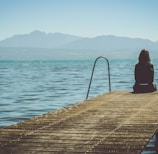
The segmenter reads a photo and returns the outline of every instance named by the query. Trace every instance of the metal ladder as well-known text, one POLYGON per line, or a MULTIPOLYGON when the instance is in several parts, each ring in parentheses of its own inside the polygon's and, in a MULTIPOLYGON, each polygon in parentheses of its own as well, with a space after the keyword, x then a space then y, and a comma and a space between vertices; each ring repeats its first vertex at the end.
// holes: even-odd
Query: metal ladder
POLYGON ((106 60, 108 67, 108 73, 109 87, 109 92, 111 92, 111 87, 110 74, 110 69, 109 62, 107 58, 103 56, 100 56, 97 58, 96 59, 93 66, 91 77, 89 84, 88 90, 87 93, 86 99, 88 99, 88 97, 90 89, 93 76, 96 64, 98 60, 102 58, 106 60))

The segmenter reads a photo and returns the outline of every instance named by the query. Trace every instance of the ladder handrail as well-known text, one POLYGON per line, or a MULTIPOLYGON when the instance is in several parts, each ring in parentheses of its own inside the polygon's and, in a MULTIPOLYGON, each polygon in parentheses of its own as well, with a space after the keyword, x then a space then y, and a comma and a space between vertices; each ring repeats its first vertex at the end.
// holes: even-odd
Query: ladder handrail
POLYGON ((100 57, 97 57, 94 63, 92 71, 91 78, 90 80, 88 89, 86 99, 88 99, 88 97, 90 89, 93 76, 96 63, 98 60, 98 59, 102 58, 106 60, 108 67, 108 72, 109 86, 109 92, 111 92, 111 87, 110 74, 110 70, 109 61, 106 57, 102 56, 98 56, 100 57))

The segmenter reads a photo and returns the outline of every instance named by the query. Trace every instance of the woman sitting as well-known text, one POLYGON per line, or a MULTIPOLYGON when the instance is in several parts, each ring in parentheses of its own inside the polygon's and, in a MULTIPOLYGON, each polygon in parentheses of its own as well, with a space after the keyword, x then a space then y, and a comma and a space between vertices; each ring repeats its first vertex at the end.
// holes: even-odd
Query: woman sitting
POLYGON ((133 87, 134 93, 140 93, 153 92, 157 90, 156 88, 156 84, 153 83, 154 77, 154 69, 153 64, 150 63, 150 59, 149 52, 147 50, 143 49, 140 53, 139 57, 139 61, 135 66, 135 85, 133 87))

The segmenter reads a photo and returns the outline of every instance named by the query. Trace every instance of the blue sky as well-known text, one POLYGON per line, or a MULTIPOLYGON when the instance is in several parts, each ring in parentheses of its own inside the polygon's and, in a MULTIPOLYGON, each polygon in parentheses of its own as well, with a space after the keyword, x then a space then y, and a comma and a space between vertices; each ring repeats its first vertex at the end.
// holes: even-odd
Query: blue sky
POLYGON ((158 4, 158 0, 0 0, 0 40, 10 37, 16 34, 24 34, 29 33, 35 30, 39 30, 43 31, 47 33, 53 33, 58 32, 88 37, 93 37, 101 35, 108 35, 125 36, 135 38, 135 37, 149 39, 154 41, 158 41, 158 10, 157 8, 158 4))

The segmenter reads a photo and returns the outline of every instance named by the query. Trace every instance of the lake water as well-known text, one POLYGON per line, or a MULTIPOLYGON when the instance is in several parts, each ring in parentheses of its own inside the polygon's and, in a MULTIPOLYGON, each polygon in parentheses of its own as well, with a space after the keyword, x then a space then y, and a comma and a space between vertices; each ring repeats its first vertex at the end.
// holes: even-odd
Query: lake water
MULTIPOLYGON (((35 116, 43 114, 63 107, 71 104, 85 100, 87 93, 89 83, 93 66, 94 60, 63 60, 41 61, 0 61, 0 128, 2 128, 14 124, 35 116)), ((127 90, 131 91, 134 83, 134 67, 138 60, 110 60, 111 86, 112 90, 127 90)), ((108 70, 106 61, 104 59, 100 59, 97 63, 95 70, 91 87, 89 97, 94 97, 101 94, 109 92, 108 81, 108 70)), ((158 83, 158 63, 155 59, 153 62, 155 70, 155 83, 158 83)), ((145 154, 146 150, 142 153, 145 154)))
MULTIPOLYGON (((0 127, 5 127, 35 116, 43 114, 47 112, 52 111, 77 102, 85 100, 91 75, 94 60, 56 60, 52 61, 0 61, 0 127)), ((134 83, 134 67, 137 60, 111 60, 110 63, 111 85, 112 90, 128 90, 132 91, 132 87, 134 83)), ((109 89, 108 84, 108 73, 107 64, 104 59, 100 59, 97 63, 94 74, 89 95, 89 97, 92 97, 108 92, 109 89)), ((158 66, 156 61, 154 61, 155 75, 155 81, 157 84, 158 78, 158 66)))

